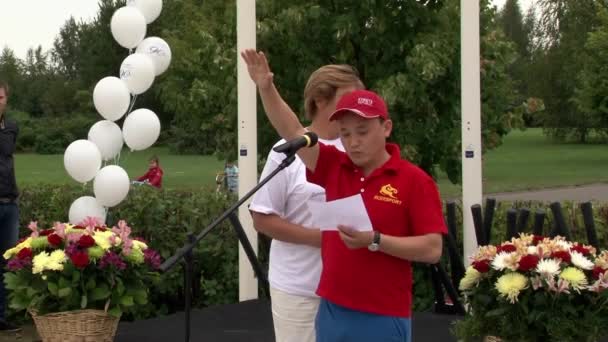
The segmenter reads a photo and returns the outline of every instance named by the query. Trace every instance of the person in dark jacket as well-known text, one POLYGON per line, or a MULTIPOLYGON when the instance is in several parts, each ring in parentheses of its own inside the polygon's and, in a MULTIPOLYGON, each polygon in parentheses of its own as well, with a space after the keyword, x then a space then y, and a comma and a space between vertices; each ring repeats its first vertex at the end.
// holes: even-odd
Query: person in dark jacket
POLYGON ((17 327, 7 322, 5 318, 5 310, 7 306, 7 294, 4 285, 4 269, 6 262, 2 256, 6 250, 14 247, 18 239, 18 233, 19 211, 17 200, 19 195, 16 183, 13 154, 14 154, 17 136, 19 131, 16 122, 8 119, 6 116, 6 110, 9 94, 9 89, 8 84, 0 78, 0 331, 14 331, 19 330, 17 327))

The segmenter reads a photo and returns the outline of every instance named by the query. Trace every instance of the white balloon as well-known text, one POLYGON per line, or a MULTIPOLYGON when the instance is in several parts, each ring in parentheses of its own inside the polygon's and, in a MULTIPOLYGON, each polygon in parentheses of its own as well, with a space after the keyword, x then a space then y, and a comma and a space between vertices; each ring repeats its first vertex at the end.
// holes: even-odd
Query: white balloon
POLYGON ((123 126, 123 135, 125 142, 133 151, 144 150, 153 145, 159 137, 161 126, 160 121, 155 113, 148 109, 138 109, 129 114, 125 120, 123 126))
POLYGON ((95 197, 89 196, 82 196, 74 201, 71 205, 69 211, 69 222, 74 225, 80 224, 82 222, 88 217, 92 217, 97 219, 100 224, 105 224, 106 218, 106 212, 105 208, 98 203, 95 197))
POLYGON ((127 0, 127 6, 130 6, 138 8, 141 11, 145 18, 147 23, 149 24, 158 18, 161 12, 163 4, 162 0, 127 0))
POLYGON ((106 161, 111 159, 118 155, 122 149, 123 145, 123 141, 122 132, 119 126, 114 122, 107 120, 102 120, 94 124, 90 129, 88 135, 88 140, 94 143, 99 149, 103 160, 106 161))
POLYGON ((166 71, 170 64, 172 56, 171 50, 169 46, 166 41, 158 37, 148 37, 141 42, 138 46, 136 50, 137 53, 141 53, 149 56, 154 64, 155 70, 156 77, 166 71))
POLYGON ((101 116, 110 121, 115 121, 121 118, 128 110, 130 102, 130 94, 127 85, 119 78, 110 76, 102 79, 95 86, 93 94, 93 101, 95 107, 101 116))
POLYGON ((143 40, 146 34, 147 27, 145 18, 141 11, 135 7, 121 7, 112 15, 110 26, 112 35, 117 42, 122 46, 129 49, 134 48, 143 40))
POLYGON ((127 172, 122 168, 116 165, 110 165, 101 169, 97 174, 94 181, 94 192, 98 202, 102 205, 108 207, 112 207, 120 203, 127 195, 129 191, 130 181, 127 172))
POLYGON ((78 182, 85 183, 93 179, 100 168, 102 163, 101 154, 97 146, 93 142, 82 139, 72 142, 66 149, 64 155, 64 166, 69 175, 78 182))
POLYGON ((140 53, 134 53, 125 58, 122 63, 120 69, 120 77, 125 83, 132 94, 141 94, 150 88, 154 81, 155 75, 155 68, 151 58, 144 54, 140 53))

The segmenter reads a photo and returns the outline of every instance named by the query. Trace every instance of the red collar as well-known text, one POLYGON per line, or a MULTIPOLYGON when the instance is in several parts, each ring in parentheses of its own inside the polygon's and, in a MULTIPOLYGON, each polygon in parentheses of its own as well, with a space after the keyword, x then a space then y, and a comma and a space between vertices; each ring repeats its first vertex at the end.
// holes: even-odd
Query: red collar
MULTIPOLYGON (((382 165, 376 169, 372 171, 372 173, 388 171, 393 172, 398 172, 401 160, 400 149, 399 145, 392 143, 386 143, 385 147, 390 156, 389 160, 382 165)), ((352 169, 360 171, 360 167, 356 166, 351 160, 346 153, 344 153, 340 162, 344 166, 346 166, 352 169)))

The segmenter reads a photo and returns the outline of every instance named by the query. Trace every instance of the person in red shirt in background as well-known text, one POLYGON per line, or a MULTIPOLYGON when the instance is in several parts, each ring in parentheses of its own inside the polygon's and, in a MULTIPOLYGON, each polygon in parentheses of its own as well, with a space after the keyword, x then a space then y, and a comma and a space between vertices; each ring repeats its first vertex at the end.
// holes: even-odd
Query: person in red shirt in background
POLYGON ((160 188, 162 187, 162 178, 164 173, 162 169, 159 164, 159 158, 156 156, 151 156, 149 163, 149 168, 147 172, 142 176, 137 179, 138 182, 146 183, 155 187, 160 188))
MULTIPOLYGON (((317 293, 321 298, 315 324, 317 342, 349 342, 390 341, 411 342, 412 271, 410 262, 437 263, 442 253, 442 235, 447 233, 442 213, 440 197, 433 179, 418 167, 401 158, 399 145, 386 143, 393 126, 384 100, 376 93, 366 90, 356 90, 342 96, 328 120, 337 122, 345 153, 321 142, 309 148, 299 149, 298 155, 307 168, 307 180, 324 188, 327 202, 356 195, 361 196, 374 231, 360 231, 342 225, 322 232, 322 271, 317 293)), ((282 138, 288 141, 304 135, 306 131, 295 114, 283 100, 273 82, 273 74, 263 53, 246 49, 241 54, 247 65, 251 78, 257 86, 268 119, 282 138)))

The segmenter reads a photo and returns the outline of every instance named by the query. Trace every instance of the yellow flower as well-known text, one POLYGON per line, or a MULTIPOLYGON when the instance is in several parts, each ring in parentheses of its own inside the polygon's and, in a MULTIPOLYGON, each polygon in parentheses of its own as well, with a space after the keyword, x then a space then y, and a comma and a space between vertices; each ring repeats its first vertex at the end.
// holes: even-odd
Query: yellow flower
POLYGON ((33 257, 32 264, 33 264, 32 271, 33 274, 41 273, 45 268, 48 263, 49 263, 50 257, 49 253, 45 252, 42 252, 37 255, 33 257))
POLYGON ((89 248, 88 249, 89 257, 92 259, 96 260, 102 258, 105 253, 104 249, 99 246, 94 246, 89 248))
POLYGON ((576 289, 580 289, 582 287, 587 285, 587 280, 585 275, 580 269, 573 267, 566 267, 560 274, 560 278, 561 278, 567 281, 571 284, 572 288, 576 289))
POLYGON ((139 264, 143 263, 145 259, 142 251, 136 248, 132 249, 130 254, 125 256, 125 259, 129 261, 134 264, 139 264))
POLYGON ((13 256, 17 254, 24 248, 31 248, 31 243, 32 239, 33 238, 29 237, 27 239, 18 244, 14 247, 10 249, 7 250, 3 255, 4 259, 9 259, 13 256))
POLYGON ((471 288, 478 283, 481 277, 481 273, 471 266, 469 266, 466 271, 465 275, 461 280, 459 285, 459 289, 462 290, 467 290, 471 288))
POLYGON ((65 254, 63 250, 55 250, 50 254, 48 264, 44 267, 49 270, 60 271, 64 270, 63 269, 63 265, 67 259, 65 254))
POLYGON ((111 231, 107 231, 103 232, 96 232, 93 238, 98 246, 105 250, 107 250, 111 247, 110 238, 113 234, 111 231))
POLYGON ((67 259, 65 253, 61 250, 55 250, 50 254, 47 252, 42 252, 35 256, 32 261, 33 266, 32 269, 32 273, 35 274, 40 273, 46 270, 62 271, 64 266, 63 265, 67 259))
POLYGON ((147 249, 149 247, 146 244, 138 240, 133 240, 133 248, 136 249, 140 250, 142 251, 147 249))
POLYGON ((515 303, 520 292, 528 286, 528 279, 523 275, 519 273, 513 272, 505 274, 498 278, 495 288, 497 289, 501 296, 508 298, 511 303, 515 303))

